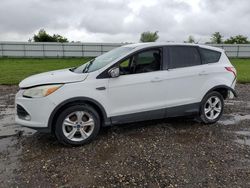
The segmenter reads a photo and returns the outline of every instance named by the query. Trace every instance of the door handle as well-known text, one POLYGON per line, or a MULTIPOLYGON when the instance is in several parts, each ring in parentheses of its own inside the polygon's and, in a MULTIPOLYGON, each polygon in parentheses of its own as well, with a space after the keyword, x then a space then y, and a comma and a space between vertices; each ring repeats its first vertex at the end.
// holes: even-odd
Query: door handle
POLYGON ((103 86, 104 87, 98 87, 95 89, 100 90, 105 90, 107 88, 103 86))
POLYGON ((209 74, 205 71, 201 71, 199 74, 199 76, 207 75, 209 74))
POLYGON ((160 82, 164 79, 158 78, 160 77, 156 77, 152 79, 151 82, 160 82))

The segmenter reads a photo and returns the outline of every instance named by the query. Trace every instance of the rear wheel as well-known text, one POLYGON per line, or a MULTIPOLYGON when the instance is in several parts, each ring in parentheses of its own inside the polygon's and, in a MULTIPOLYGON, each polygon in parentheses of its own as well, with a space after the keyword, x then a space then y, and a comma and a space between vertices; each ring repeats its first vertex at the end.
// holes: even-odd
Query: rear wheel
POLYGON ((67 145, 82 145, 88 143, 94 139, 97 135, 99 131, 100 127, 100 119, 98 114, 91 106, 84 104, 80 105, 71 106, 65 109, 58 117, 56 125, 55 132, 56 136, 60 143, 67 145))
POLYGON ((201 104, 200 115, 200 119, 203 123, 210 124, 217 122, 220 118, 223 113, 224 107, 224 100, 221 94, 215 91, 213 91, 205 96, 202 101, 201 104))

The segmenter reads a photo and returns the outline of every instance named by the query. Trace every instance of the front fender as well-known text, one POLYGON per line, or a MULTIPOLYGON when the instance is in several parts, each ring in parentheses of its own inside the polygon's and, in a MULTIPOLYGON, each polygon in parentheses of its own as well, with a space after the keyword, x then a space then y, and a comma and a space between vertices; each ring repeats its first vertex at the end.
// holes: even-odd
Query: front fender
POLYGON ((64 107, 70 104, 78 102, 79 103, 90 103, 97 107, 100 111, 104 121, 104 126, 108 126, 112 124, 111 123, 110 118, 107 117, 107 114, 104 108, 100 103, 95 100, 91 98, 85 97, 74 97, 69 99, 68 99, 64 101, 55 107, 55 108, 51 114, 48 123, 48 128, 50 131, 51 132, 53 131, 53 127, 55 122, 55 117, 57 117, 57 114, 64 109, 64 107))

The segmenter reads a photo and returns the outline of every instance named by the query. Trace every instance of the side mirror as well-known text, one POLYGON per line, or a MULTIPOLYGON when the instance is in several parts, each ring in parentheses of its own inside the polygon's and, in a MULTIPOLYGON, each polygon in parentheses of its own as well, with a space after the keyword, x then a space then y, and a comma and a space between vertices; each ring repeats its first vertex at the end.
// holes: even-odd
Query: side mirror
POLYGON ((109 73, 110 77, 115 78, 120 76, 120 71, 119 67, 114 67, 108 71, 110 72, 109 73))

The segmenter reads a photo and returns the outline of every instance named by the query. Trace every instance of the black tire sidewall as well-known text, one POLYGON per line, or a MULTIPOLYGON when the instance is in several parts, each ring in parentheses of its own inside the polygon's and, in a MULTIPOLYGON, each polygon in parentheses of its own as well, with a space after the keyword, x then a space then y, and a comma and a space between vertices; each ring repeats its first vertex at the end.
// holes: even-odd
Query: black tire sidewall
POLYGON ((82 105, 76 105, 67 107, 66 109, 61 112, 56 121, 55 134, 59 142, 65 145, 78 146, 86 144, 90 142, 97 136, 100 129, 100 118, 96 110, 89 105, 85 104, 80 104, 82 105), (95 123, 94 129, 92 133, 89 137, 82 141, 72 141, 70 140, 64 135, 62 126, 63 124, 64 119, 71 113, 75 112, 76 111, 85 111, 90 114, 93 118, 95 123))
POLYGON ((217 122, 221 117, 223 113, 224 109, 224 101, 223 96, 218 92, 214 91, 209 93, 202 99, 200 110, 200 118, 203 123, 207 124, 211 124, 217 122), (215 96, 219 98, 221 102, 222 108, 221 106, 221 111, 219 115, 216 119, 212 120, 208 119, 205 114, 204 109, 204 107, 207 101, 210 97, 213 97, 211 96, 215 96))

